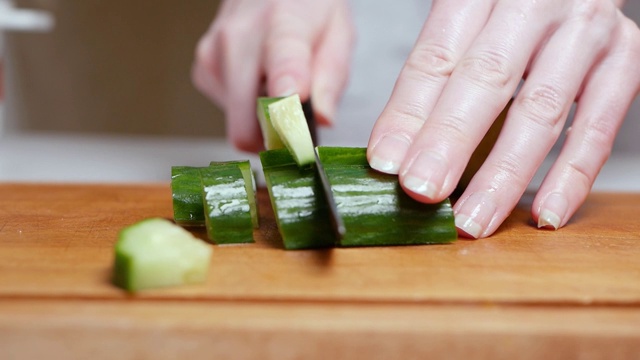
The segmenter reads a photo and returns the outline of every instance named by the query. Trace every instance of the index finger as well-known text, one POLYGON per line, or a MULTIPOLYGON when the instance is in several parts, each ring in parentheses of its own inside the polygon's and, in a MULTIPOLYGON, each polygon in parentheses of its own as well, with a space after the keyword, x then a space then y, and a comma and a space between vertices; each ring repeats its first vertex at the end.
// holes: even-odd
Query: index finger
POLYGON ((475 38, 474 34, 480 32, 493 7, 493 1, 443 0, 445 1, 435 1, 419 37, 400 74, 388 103, 373 128, 369 143, 368 155, 369 163, 374 169, 387 173, 397 174, 413 139, 431 113, 455 66, 475 38))
POLYGON ((493 10, 489 20, 457 65, 428 120, 419 131, 406 155, 400 170, 401 185, 414 197, 425 202, 439 201, 452 193, 472 153, 498 115, 513 95, 526 69, 532 54, 547 35, 547 29, 555 20, 545 8, 537 7, 534 3, 505 1, 498 3, 493 10), (522 18, 520 14, 530 14, 522 18))
POLYGON ((313 48, 326 24, 331 4, 327 1, 299 0, 290 0, 273 3, 270 9, 270 30, 267 34, 264 63, 267 80, 267 89, 269 96, 284 96, 298 93, 303 101, 309 98, 310 91, 313 48))

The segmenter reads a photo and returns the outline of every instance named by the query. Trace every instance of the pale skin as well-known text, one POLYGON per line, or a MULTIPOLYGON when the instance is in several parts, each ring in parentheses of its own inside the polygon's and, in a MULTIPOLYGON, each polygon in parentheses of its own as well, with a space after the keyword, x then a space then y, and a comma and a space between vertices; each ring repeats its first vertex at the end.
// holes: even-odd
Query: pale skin
MULTIPOLYGON (((399 175, 400 184, 411 197, 426 203, 438 202, 451 195, 473 151, 497 116, 521 85, 509 112, 503 129, 491 153, 454 206, 459 235, 471 238, 482 238, 494 233, 517 204, 530 181, 562 131, 572 104, 576 103, 576 113, 562 150, 538 190, 531 209, 533 218, 540 228, 558 229, 568 222, 585 200, 598 173, 609 156, 618 130, 630 105, 640 90, 640 29, 621 12, 622 0, 436 0, 399 77, 388 102, 373 127, 367 153, 371 166, 379 171, 399 175)), ((349 63, 355 35, 346 0, 227 0, 198 46, 193 71, 194 84, 226 112, 229 138, 240 149, 257 152, 262 145, 253 105, 264 84, 268 96, 278 96, 299 93, 303 101, 311 96, 321 124, 330 125, 348 77, 349 63)))

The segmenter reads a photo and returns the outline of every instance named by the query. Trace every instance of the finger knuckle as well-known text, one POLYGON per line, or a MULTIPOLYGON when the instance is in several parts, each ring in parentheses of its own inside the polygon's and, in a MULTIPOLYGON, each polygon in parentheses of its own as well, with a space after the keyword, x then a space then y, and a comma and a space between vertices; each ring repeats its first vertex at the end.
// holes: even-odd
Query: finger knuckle
POLYGON ((466 124, 465 117, 460 114, 453 113, 448 115, 440 121, 438 121, 431 125, 434 133, 441 134, 449 143, 456 144, 462 143, 466 144, 471 141, 471 135, 466 124))
POLYGON ((519 98, 518 105, 520 114, 529 120, 549 131, 558 131, 558 127, 562 124, 565 114, 565 105, 562 99, 564 99, 563 93, 557 86, 549 85, 540 85, 523 94, 519 98))
POLYGON ((584 161, 575 160, 567 162, 567 169, 569 176, 572 180, 571 182, 575 187, 580 188, 590 189, 595 180, 596 175, 594 171, 590 171, 589 167, 584 161))
POLYGON ((452 51, 442 46, 434 44, 417 45, 407 60, 406 67, 409 73, 420 79, 447 78, 451 75, 455 66, 455 57, 452 51))
POLYGON ((249 39, 255 36, 256 32, 254 28, 254 22, 249 19, 240 19, 233 21, 227 21, 223 23, 218 30, 218 36, 222 39, 227 43, 240 43, 249 39))
POLYGON ((209 34, 200 39, 196 47, 195 56, 196 62, 202 65, 204 69, 210 70, 216 68, 217 64, 217 58, 215 55, 215 50, 212 45, 213 40, 209 34))
POLYGON ((605 118, 590 119, 586 123, 588 124, 585 129, 582 142, 588 146, 591 149, 598 151, 598 153, 604 153, 607 157, 610 154, 617 131, 616 121, 605 118))
POLYGON ((580 0, 575 2, 574 13, 575 18, 587 23, 597 23, 609 18, 615 13, 615 4, 609 0, 580 0))
POLYGON ((522 173, 523 164, 526 164, 526 161, 520 157, 514 154, 507 154, 495 163, 495 171, 496 175, 494 176, 492 181, 494 182, 493 187, 498 187, 503 186, 508 183, 511 188, 525 188, 529 179, 523 179, 524 174, 522 173))
POLYGON ((616 29, 619 25, 619 11, 612 1, 606 0, 580 0, 574 6, 574 10, 568 21, 580 28, 580 31, 588 35, 591 45, 594 49, 601 50, 606 49, 611 46, 612 41, 616 35, 616 29))
POLYGON ((501 89, 510 84, 514 78, 510 70, 509 61, 508 57, 502 52, 495 50, 488 50, 462 59, 458 66, 465 76, 474 82, 482 85, 491 89, 501 89))
POLYGON ((424 123, 426 119, 425 120, 424 110, 421 106, 417 104, 406 103, 396 107, 390 109, 390 113, 394 121, 396 127, 414 133, 418 131, 424 123))
POLYGON ((640 58, 640 29, 634 20, 624 17, 620 24, 621 29, 620 34, 618 41, 619 46, 625 57, 633 60, 634 65, 637 69, 637 59, 640 58))
POLYGON ((210 40, 206 37, 202 37, 198 42, 196 46, 194 56, 196 62, 203 65, 207 67, 212 63, 212 56, 210 53, 210 40))

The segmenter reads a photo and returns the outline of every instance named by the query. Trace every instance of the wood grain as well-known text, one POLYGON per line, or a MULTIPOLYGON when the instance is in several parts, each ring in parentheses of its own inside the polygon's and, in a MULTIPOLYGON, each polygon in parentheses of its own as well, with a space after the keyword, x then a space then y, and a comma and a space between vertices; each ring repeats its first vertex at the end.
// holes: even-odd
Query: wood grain
MULTIPOLYGON (((534 355, 556 358, 586 354, 607 354, 623 358, 631 354, 640 354, 640 222, 636 216, 640 208, 640 194, 592 194, 574 220, 560 231, 537 230, 529 217, 530 198, 525 198, 493 237, 477 241, 461 240, 449 245, 335 249, 311 251, 283 251, 265 190, 259 192, 261 227, 255 234, 257 244, 215 247, 208 281, 202 285, 156 290, 130 295, 113 286, 110 282, 114 243, 120 228, 146 217, 172 217, 169 184, 138 185, 0 184, 0 349, 10 349, 16 357, 39 355, 27 344, 40 339, 42 352, 80 358, 84 351, 102 346, 92 335, 116 342, 124 358, 157 356, 168 359, 172 351, 208 338, 227 339, 200 346, 211 354, 225 355, 236 349, 240 358, 309 358, 308 349, 323 349, 316 358, 352 358, 354 349, 368 349, 369 358, 388 358, 391 350, 401 349, 405 359, 427 354, 506 356, 526 347, 534 355), (166 345, 168 353, 150 344, 166 336, 177 337, 166 345), (57 343, 68 345, 77 352, 55 351, 57 343), (244 338, 254 347, 232 347, 244 338), (71 344, 74 338, 84 338, 83 347, 71 344), (287 338, 299 345, 284 349, 287 338), (321 344, 335 344, 326 350, 321 344)), ((193 229, 194 233, 204 239, 204 229, 193 229)))

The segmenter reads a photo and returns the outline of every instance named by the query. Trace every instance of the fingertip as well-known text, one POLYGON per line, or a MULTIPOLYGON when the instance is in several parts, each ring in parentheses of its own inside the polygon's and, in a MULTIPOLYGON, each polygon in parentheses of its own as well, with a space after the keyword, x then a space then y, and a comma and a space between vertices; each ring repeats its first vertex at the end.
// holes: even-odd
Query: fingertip
POLYGON ((374 169, 381 172, 391 174, 398 174, 402 163, 411 143, 407 137, 397 134, 392 133, 383 135, 369 147, 368 154, 369 165, 374 169))
POLYGON ((438 196, 438 187, 433 183, 427 180, 427 181, 421 178, 409 175, 404 177, 401 181, 402 187, 413 197, 422 202, 433 202, 437 201, 436 197, 438 196))
POLYGON ((510 211, 511 207, 507 199, 501 198, 499 194, 491 190, 480 190, 464 193, 454 206, 455 222, 457 228, 462 236, 474 238, 481 238, 489 236, 494 233, 497 228, 507 216, 510 211))
POLYGON ((458 235, 464 238, 476 240, 482 235, 482 227, 471 218, 465 215, 456 215, 454 220, 457 229, 458 235))
POLYGON ((332 103, 325 94, 318 92, 311 95, 314 112, 316 119, 318 123, 325 126, 329 126, 333 125, 333 120, 335 116, 336 108, 335 104, 332 103))
POLYGON ((264 145, 258 121, 252 113, 246 112, 235 112, 231 111, 226 113, 227 119, 226 125, 227 127, 227 138, 232 145, 237 149, 242 151, 256 153, 264 149, 264 145))
POLYGON ((543 199, 538 206, 537 213, 537 227, 540 228, 556 230, 563 226, 565 221, 569 206, 568 198, 562 192, 552 192, 543 199))
POLYGON ((284 75, 274 79, 269 90, 270 96, 279 97, 283 97, 293 95, 299 92, 299 87, 298 83, 294 77, 290 75, 284 75))
POLYGON ((261 152, 264 148, 263 143, 260 138, 252 137, 248 137, 244 136, 236 137, 230 135, 229 138, 232 144, 236 149, 247 152, 256 153, 261 152))

